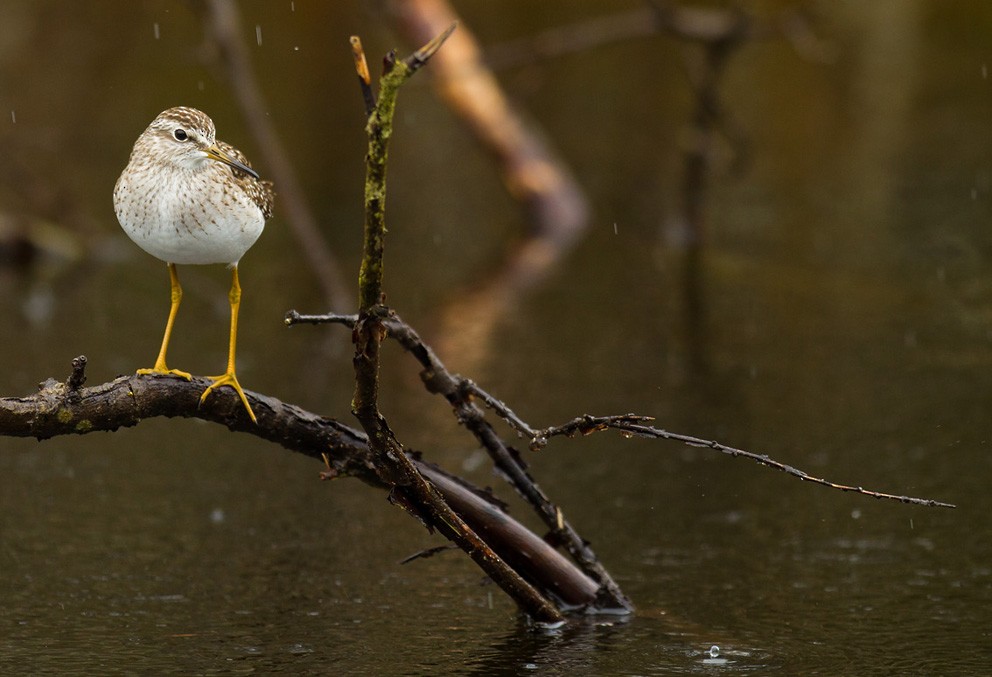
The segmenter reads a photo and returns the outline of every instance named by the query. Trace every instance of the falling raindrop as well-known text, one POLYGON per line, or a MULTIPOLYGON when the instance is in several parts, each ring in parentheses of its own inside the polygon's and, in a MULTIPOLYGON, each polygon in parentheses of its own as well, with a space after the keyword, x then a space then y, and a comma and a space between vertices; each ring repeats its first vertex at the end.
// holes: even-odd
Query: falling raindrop
POLYGON ((13 124, 16 124, 16 114, 14 110, 11 110, 11 119, 13 124))
POLYGON ((291 4, 291 12, 295 12, 295 2, 291 1, 290 6, 291 4))
POLYGON ((160 38, 160 28, 159 23, 155 22, 153 25, 154 38, 157 40, 161 39, 160 38))
POLYGON ((256 25, 255 29, 256 31, 256 37, 257 45, 260 46, 262 45, 262 36, 261 29, 260 25, 256 25))
POLYGON ((204 91, 205 87, 204 81, 199 79, 197 87, 198 86, 198 91, 204 91))

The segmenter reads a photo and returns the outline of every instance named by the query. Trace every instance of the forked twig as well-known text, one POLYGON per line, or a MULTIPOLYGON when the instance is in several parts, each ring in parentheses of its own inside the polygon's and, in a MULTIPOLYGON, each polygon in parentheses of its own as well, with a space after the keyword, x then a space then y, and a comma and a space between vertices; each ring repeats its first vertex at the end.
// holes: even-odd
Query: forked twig
MULTIPOLYGON (((373 451, 377 473, 392 489, 391 498, 458 546, 529 615, 537 621, 556 624, 564 619, 555 605, 494 551, 443 498, 436 485, 440 478, 428 482, 408 456, 378 407, 380 349, 390 312, 383 304, 383 271, 386 234, 385 211, 388 148, 399 89, 437 50, 454 29, 452 25, 410 57, 398 62, 392 52, 386 57, 377 100, 368 117, 364 211, 363 252, 359 274, 359 313, 353 325, 355 391, 352 402, 352 412, 367 434, 369 447, 373 451)), ((364 79, 360 42, 353 38, 351 42, 361 83, 364 79)))
POLYGON ((843 491, 856 493, 874 498, 891 500, 928 507, 957 508, 955 504, 935 500, 892 494, 871 490, 858 486, 847 485, 812 476, 798 468, 775 460, 766 455, 758 454, 719 443, 715 441, 669 431, 642 424, 652 418, 627 414, 616 416, 580 416, 562 425, 538 430, 532 438, 532 448, 540 448, 546 445, 551 437, 585 435, 611 428, 629 436, 677 441, 689 446, 711 449, 734 457, 743 457, 768 467, 784 472, 801 480, 843 491))
MULTIPOLYGON (((543 449, 552 437, 586 435, 611 429, 629 436, 676 441, 689 446, 709 449, 735 457, 743 457, 763 465, 786 473, 801 480, 841 491, 856 493, 870 497, 929 507, 956 508, 956 504, 935 500, 887 493, 834 482, 811 475, 800 469, 773 459, 767 455, 751 452, 703 438, 669 431, 646 425, 653 417, 634 414, 603 416, 584 415, 558 426, 536 429, 529 425, 500 400, 491 395, 469 379, 449 374, 458 384, 459 390, 477 399, 494 412, 519 434, 529 440, 529 447, 535 451, 543 449)), ((286 324, 311 323, 336 323, 354 327, 355 315, 302 315, 291 310, 286 319, 286 324)), ((390 334, 417 356, 417 346, 404 338, 406 330, 413 332, 394 313, 387 324, 390 334)), ((445 369, 437 358, 430 366, 434 370, 445 369)), ((429 349, 422 345, 420 350, 429 349)))

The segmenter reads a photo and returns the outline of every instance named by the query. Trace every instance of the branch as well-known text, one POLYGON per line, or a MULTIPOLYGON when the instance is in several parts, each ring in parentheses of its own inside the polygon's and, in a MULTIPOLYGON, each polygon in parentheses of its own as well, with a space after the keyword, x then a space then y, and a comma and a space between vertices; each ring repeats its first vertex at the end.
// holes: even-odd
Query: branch
MULTIPOLYGON (((610 429, 639 437, 677 441, 689 446, 711 449, 735 457, 742 457, 786 473, 801 480, 843 491, 856 493, 870 497, 929 507, 956 508, 955 504, 934 500, 886 493, 834 482, 812 476, 802 470, 763 455, 736 448, 714 441, 664 430, 646 425, 653 417, 631 414, 608 416, 583 415, 559 426, 535 429, 520 418, 506 405, 470 380, 458 375, 451 375, 429 347, 423 344, 414 331, 393 313, 387 325, 391 337, 396 339, 425 366, 422 376, 429 389, 441 382, 447 383, 441 394, 459 401, 474 396, 495 412, 516 432, 529 440, 530 450, 537 451, 543 449, 552 437, 586 435, 610 429)), ((333 323, 353 326, 357 318, 353 315, 303 315, 291 310, 286 317, 287 325, 302 323, 314 324, 333 323)))
POLYGON ((356 70, 365 105, 366 116, 371 116, 376 106, 376 99, 375 94, 371 86, 371 79, 365 54, 359 36, 352 36, 350 39, 356 70))
MULTIPOLYGON (((399 342, 422 366, 421 378, 429 391, 443 396, 452 405, 456 418, 476 437, 492 458, 495 466, 511 485, 531 506, 547 527, 556 543, 560 543, 586 574, 599 583, 596 606, 603 609, 633 611, 633 605, 600 562, 589 544, 568 521, 560 507, 554 504, 529 474, 517 451, 504 442, 485 418, 485 413, 472 399, 467 379, 451 374, 432 349, 423 342, 417 333, 391 311, 383 323, 389 336, 399 342)), ((333 323, 354 327, 358 321, 355 315, 303 315, 291 310, 286 317, 286 325, 333 323)))
MULTIPOLYGON (((196 376, 192 380, 146 375, 125 376, 84 389, 86 357, 75 357, 71 374, 65 383, 51 378, 40 384, 39 392, 26 397, 0 397, 0 436, 33 437, 42 441, 56 436, 111 431, 136 425, 145 419, 159 416, 193 418, 223 424, 231 430, 250 434, 327 464, 321 478, 353 477, 377 489, 390 489, 375 471, 375 459, 363 433, 333 419, 321 417, 294 405, 250 391, 245 391, 259 422, 251 423, 237 395, 224 389, 200 405, 199 397, 211 381, 196 376)), ((595 601, 596 583, 512 517, 489 494, 415 457, 410 459, 473 530, 483 534, 499 556, 511 562, 526 579, 568 607, 588 606, 595 601)))
MULTIPOLYGON (((384 271, 386 174, 389 142, 399 89, 439 48, 454 29, 453 25, 407 59, 397 61, 391 52, 386 58, 377 99, 366 128, 369 140, 366 158, 365 211, 363 254, 359 275, 359 315, 353 330, 355 349, 354 364, 356 379, 352 410, 366 432, 381 478, 393 487, 398 501, 455 543, 533 619, 554 624, 563 620, 562 612, 502 559, 451 508, 440 494, 435 484, 427 482, 407 456, 378 407, 380 347, 386 332, 383 323, 389 312, 382 304, 384 271)), ((352 38, 353 52, 361 51, 360 43, 352 38)), ((360 79, 364 59, 356 59, 360 79)))
POLYGON ((547 444, 548 439, 554 436, 573 436, 577 434, 587 435, 599 431, 611 429, 639 437, 677 441, 689 446, 707 448, 735 457, 743 457, 806 481, 846 492, 852 492, 878 499, 894 500, 900 502, 928 507, 957 508, 955 504, 935 500, 885 493, 849 485, 840 484, 812 476, 802 470, 763 455, 728 446, 715 441, 667 431, 642 424, 651 418, 629 415, 597 417, 587 415, 576 418, 561 426, 550 427, 536 432, 532 439, 532 448, 540 448, 547 444))

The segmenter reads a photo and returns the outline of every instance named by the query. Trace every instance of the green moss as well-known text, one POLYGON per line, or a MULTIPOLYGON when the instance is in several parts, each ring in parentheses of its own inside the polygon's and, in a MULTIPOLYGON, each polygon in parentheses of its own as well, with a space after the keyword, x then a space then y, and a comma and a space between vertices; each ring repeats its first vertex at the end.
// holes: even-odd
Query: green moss
POLYGON ((77 423, 75 427, 75 431, 79 433, 85 433, 90 432, 93 428, 92 422, 88 419, 82 419, 77 423))

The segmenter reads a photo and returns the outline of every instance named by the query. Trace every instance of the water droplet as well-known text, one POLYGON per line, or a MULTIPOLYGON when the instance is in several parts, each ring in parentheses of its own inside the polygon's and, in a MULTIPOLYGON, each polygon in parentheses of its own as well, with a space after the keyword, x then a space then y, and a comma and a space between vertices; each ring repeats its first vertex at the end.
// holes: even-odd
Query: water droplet
POLYGON ((715 658, 719 657, 720 653, 720 649, 718 645, 712 645, 707 653, 710 658, 715 658))
POLYGON ((11 110, 11 117, 12 123, 16 124, 16 114, 14 110, 11 110))
POLYGON ((260 25, 256 25, 255 29, 257 45, 260 46, 262 45, 262 36, 261 29, 260 25))
POLYGON ((157 40, 161 39, 160 38, 160 28, 159 23, 155 22, 153 25, 154 38, 157 40))
POLYGON ((226 517, 224 510, 220 508, 215 508, 210 515, 210 521, 216 524, 222 523, 225 521, 226 517))

